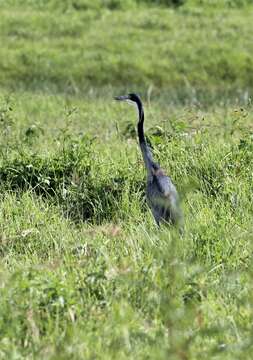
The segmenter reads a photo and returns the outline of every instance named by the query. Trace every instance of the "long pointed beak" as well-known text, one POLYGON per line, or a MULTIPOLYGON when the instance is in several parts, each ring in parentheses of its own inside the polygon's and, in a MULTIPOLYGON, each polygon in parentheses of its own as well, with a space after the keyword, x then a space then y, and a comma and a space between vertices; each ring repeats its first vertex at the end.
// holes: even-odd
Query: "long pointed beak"
POLYGON ((124 95, 122 96, 118 96, 114 97, 115 100, 122 101, 130 99, 129 98, 129 96, 128 95, 124 95))

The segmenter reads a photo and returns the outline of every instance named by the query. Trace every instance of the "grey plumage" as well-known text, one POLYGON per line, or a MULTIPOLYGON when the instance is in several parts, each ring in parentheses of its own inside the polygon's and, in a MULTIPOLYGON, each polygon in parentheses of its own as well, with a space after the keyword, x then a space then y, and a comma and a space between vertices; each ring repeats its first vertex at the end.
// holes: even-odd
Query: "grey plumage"
POLYGON ((176 189, 169 176, 167 176, 162 168, 155 162, 153 160, 152 154, 146 142, 143 126, 144 122, 144 109, 141 100, 137 94, 129 94, 127 95, 121 96, 114 98, 117 100, 126 100, 134 102, 137 106, 139 115, 139 119, 137 128, 140 147, 147 172, 147 185, 146 189, 147 201, 158 226, 162 222, 173 224, 181 226, 182 222, 182 215, 179 203, 179 197, 176 189))

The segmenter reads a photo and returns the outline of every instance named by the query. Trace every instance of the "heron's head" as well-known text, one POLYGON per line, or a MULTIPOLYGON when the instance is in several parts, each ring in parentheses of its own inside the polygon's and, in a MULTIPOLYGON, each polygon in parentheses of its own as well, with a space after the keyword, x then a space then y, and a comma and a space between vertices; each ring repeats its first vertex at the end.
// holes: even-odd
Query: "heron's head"
POLYGON ((127 95, 119 96, 118 96, 113 99, 120 101, 126 101, 131 104, 141 104, 141 102, 140 98, 137 94, 133 93, 131 93, 127 95))

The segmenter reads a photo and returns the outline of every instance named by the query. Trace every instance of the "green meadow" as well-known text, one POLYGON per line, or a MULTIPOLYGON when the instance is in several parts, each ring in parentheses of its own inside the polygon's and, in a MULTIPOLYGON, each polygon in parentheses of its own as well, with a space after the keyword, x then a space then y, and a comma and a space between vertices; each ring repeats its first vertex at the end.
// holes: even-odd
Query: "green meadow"
POLYGON ((253 220, 253 114, 252 110, 253 58, 252 24, 253 5, 251 0, 66 0, 0 0, 0 342, 0 359, 167 359, 178 360, 217 359, 228 360, 251 359, 253 350, 253 266, 252 262, 253 220), (145 130, 155 158, 172 178, 180 194, 184 217, 184 231, 182 235, 172 227, 157 228, 145 199, 145 171, 136 135, 137 114, 135 109, 113 100, 114 96, 136 91, 141 95, 145 108, 145 130))

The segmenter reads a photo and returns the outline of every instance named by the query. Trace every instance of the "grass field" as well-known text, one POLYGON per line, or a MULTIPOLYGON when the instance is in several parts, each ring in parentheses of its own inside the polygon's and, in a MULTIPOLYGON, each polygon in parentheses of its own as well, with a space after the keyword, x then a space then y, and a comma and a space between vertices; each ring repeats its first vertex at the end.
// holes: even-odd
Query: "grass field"
POLYGON ((0 359, 194 359, 251 359, 253 348, 252 224, 253 143, 252 112, 253 61, 252 23, 253 5, 248 0, 197 0, 179 1, 182 6, 174 6, 173 1, 69 0, 8 0, 0 3, 0 317, 0 359), (184 234, 180 236, 175 228, 157 228, 145 201, 145 172, 136 137, 136 111, 125 104, 114 103, 113 97, 130 91, 141 93, 145 106, 147 135, 153 146, 154 155, 171 176, 181 195, 185 226, 184 234))

